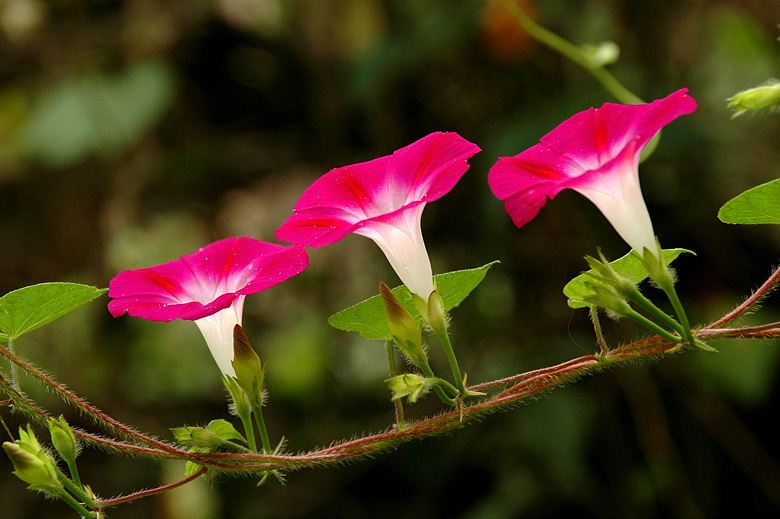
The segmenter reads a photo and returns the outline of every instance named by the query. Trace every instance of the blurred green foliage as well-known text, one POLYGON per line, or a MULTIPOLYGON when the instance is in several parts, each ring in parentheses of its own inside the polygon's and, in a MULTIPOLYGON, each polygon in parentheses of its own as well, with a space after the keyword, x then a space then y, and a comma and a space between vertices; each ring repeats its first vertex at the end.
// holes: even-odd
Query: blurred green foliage
MULTIPOLYGON (((516 229, 487 188, 486 173, 498 156, 520 153, 571 113, 612 100, 585 71, 526 37, 499 7, 474 0, 3 0, 0 4, 0 226, 0 294, 42 281, 73 281, 104 287, 117 271, 171 260, 217 238, 244 234, 269 241, 307 184, 329 169, 390 153, 434 130, 455 131, 484 148, 457 187, 426 210, 424 231, 436 274, 501 260, 474 294, 452 312, 454 344, 462 367, 474 383, 548 365, 597 350, 586 312, 568 309, 561 288, 586 267, 583 257, 601 248, 611 260, 625 254, 625 246, 596 210, 575 193, 563 193, 524 229, 516 229)), ((550 393, 547 397, 449 436, 402 446, 394 452, 352 466, 291 474, 285 487, 239 479, 194 487, 111 511, 111 517, 303 517, 554 518, 775 516, 780 508, 780 452, 770 424, 779 402, 776 341, 719 343, 720 355, 693 352, 653 365, 610 371, 550 393)), ((621 58, 609 69, 640 97, 651 101, 686 85, 700 102, 699 111, 668 126, 656 154, 640 168, 643 188, 661 243, 697 252, 678 259, 679 291, 694 323, 714 319, 741 300, 777 263, 780 235, 774 226, 724 226, 715 218, 720 205, 741 191, 780 176, 780 118, 775 115, 730 118, 725 98, 780 74, 779 3, 733 0, 721 2, 520 0, 537 21, 578 45, 615 41, 621 58)), ((327 327, 327 316, 376 294, 379 281, 398 284, 381 254, 367 239, 353 237, 311 254, 311 267, 301 275, 247 301, 244 327, 268 367, 269 403, 266 419, 272 437, 285 436, 292 452, 386 427, 394 417, 385 386, 384 345, 327 327)), ((155 323, 109 316, 101 300, 19 340, 17 349, 108 413, 169 440, 169 428, 226 418, 225 395, 202 338, 190 323, 155 323)), ((172 480, 183 470, 88 451, 81 458, 82 478, 104 497, 172 480)), ((43 501, 12 477, 9 460, 0 457, 0 501, 5 519, 72 516, 60 504, 43 501)), ((76 426, 92 426, 25 380, 26 389, 76 426)), ((606 323, 607 339, 615 344, 641 334, 630 322, 606 323)), ((771 298, 757 316, 757 323, 778 319, 780 308, 771 298)), ((415 417, 440 409, 430 398, 409 411, 415 417)), ((434 370, 446 374, 446 359, 432 347, 434 370)), ((12 431, 25 419, 3 412, 12 431)))

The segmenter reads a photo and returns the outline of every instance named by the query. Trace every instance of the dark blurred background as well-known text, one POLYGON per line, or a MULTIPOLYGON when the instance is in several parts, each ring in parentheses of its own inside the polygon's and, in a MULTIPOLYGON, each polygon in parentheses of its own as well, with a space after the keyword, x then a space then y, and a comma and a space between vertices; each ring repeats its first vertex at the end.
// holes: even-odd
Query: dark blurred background
MULTIPOLYGON (((613 259, 628 249, 589 201, 565 191, 525 228, 517 230, 487 187, 486 173, 498 156, 518 154, 572 113, 613 100, 589 74, 526 36, 501 7, 474 0, 1 0, 0 19, 0 293, 43 281, 70 281, 106 286, 115 272, 175 259, 215 239, 242 234, 270 241, 305 187, 329 169, 391 153, 434 130, 455 131, 483 148, 452 193, 426 208, 423 225, 435 272, 475 267, 499 258, 483 285, 452 314, 454 347, 472 383, 558 363, 596 350, 587 312, 568 309, 561 288, 599 247, 613 259)), ((259 489, 251 478, 201 482, 109 511, 112 518, 297 518, 301 517, 618 518, 772 517, 780 513, 780 453, 774 421, 780 405, 777 341, 715 342, 721 353, 690 352, 658 363, 626 366, 579 381, 529 404, 441 438, 418 441, 354 465, 289 474, 287 487, 272 481, 259 489)), ((522 1, 524 8, 547 27, 577 44, 614 40, 623 52, 612 73, 646 101, 688 86, 701 108, 669 125, 655 154, 640 168, 643 187, 661 244, 697 252, 677 261, 680 294, 696 324, 714 320, 743 299, 778 264, 780 233, 775 226, 725 226, 715 218, 719 206, 744 189, 780 177, 780 115, 730 117, 725 98, 780 74, 780 3, 772 0, 522 1)), ((394 416, 382 381, 386 374, 383 344, 328 328, 327 316, 376 293, 378 282, 399 283, 374 243, 352 235, 337 244, 311 252, 311 268, 290 281, 247 300, 244 325, 268 368, 269 404, 265 415, 273 439, 284 434, 293 453, 389 426, 394 416)), ((104 298, 20 340, 18 349, 107 413, 169 440, 168 428, 228 416, 217 369, 195 325, 110 318, 104 298)), ((180 479, 183 466, 114 457, 88 449, 81 458, 82 478, 104 497, 180 479)), ((0 456, 0 515, 6 519, 76 516, 65 505, 25 490, 5 456, 0 456)), ((29 380, 24 389, 77 426, 93 426, 29 380)), ((643 336, 633 324, 606 322, 606 334, 612 345, 643 336)), ((769 300, 746 324, 780 320, 778 300, 769 300)), ((440 408, 430 399, 407 412, 418 417, 440 408)), ((446 360, 432 347, 433 365, 446 374, 446 360)), ((13 432, 24 418, 1 410, 13 432)))

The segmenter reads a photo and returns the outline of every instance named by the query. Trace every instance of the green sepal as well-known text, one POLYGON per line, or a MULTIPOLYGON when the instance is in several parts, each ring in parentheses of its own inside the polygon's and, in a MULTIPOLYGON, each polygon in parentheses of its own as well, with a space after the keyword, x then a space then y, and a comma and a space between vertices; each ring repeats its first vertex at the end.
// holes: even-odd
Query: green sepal
POLYGON ((421 327, 409 311, 404 308, 386 284, 380 282, 379 289, 390 333, 399 350, 416 366, 427 365, 427 356, 422 346, 421 327))
POLYGON ((431 389, 432 385, 430 379, 414 373, 406 373, 386 379, 385 382, 393 393, 392 402, 406 396, 410 403, 414 403, 431 389))

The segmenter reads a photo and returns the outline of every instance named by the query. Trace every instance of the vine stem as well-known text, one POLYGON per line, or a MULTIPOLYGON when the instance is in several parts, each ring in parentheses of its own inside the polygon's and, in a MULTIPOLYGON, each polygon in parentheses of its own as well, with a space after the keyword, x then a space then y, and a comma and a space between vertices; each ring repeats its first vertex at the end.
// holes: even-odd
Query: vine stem
POLYGON ((739 305, 733 310, 714 322, 704 327, 703 330, 719 328, 737 319, 756 305, 773 290, 780 282, 780 267, 777 267, 767 280, 746 299, 743 303, 739 305))
MULTIPOLYGON (((105 414, 67 389, 51 377, 4 347, 0 345, 0 354, 7 358, 15 365, 21 368, 41 382, 56 393, 64 400, 99 422, 107 428, 124 437, 133 439, 152 448, 146 448, 78 431, 78 437, 118 451, 128 451, 134 454, 159 457, 170 457, 192 461, 200 464, 209 462, 199 454, 194 454, 143 434, 105 414)), ((14 403, 21 402, 26 403, 30 415, 39 417, 43 423, 47 423, 52 417, 29 401, 20 391, 0 375, 0 380, 9 396, 13 396, 14 403)))
MULTIPOLYGON (((681 345, 658 336, 653 336, 610 350, 606 356, 587 355, 553 366, 491 382, 470 386, 469 390, 480 390, 502 385, 511 385, 492 397, 463 407, 462 411, 454 410, 416 422, 408 423, 404 429, 395 429, 349 441, 305 454, 273 457, 247 454, 219 453, 205 454, 210 458, 246 462, 240 472, 256 472, 280 469, 292 470, 354 460, 394 448, 400 443, 414 439, 437 435, 456 429, 485 415, 520 404, 525 400, 581 377, 621 364, 658 356, 671 354, 681 350, 681 345)), ((780 336, 780 326, 774 323, 773 328, 759 327, 710 330, 700 335, 704 338, 755 337, 780 336)))
POLYGON ((642 104, 643 100, 634 94, 624 86, 608 71, 601 64, 597 64, 577 46, 533 21, 516 3, 510 0, 493 0, 504 6, 513 16, 525 31, 531 36, 589 71, 599 83, 619 101, 626 104, 642 104))
MULTIPOLYGON (((397 374, 393 346, 393 340, 389 339, 386 342, 386 350, 389 374, 390 378, 395 377, 397 374)), ((403 404, 400 398, 393 401, 395 410, 396 420, 396 425, 400 428, 404 427, 404 411, 403 404)))
POLYGON ((589 315, 593 324, 594 328, 594 332, 596 336, 596 341, 599 347, 600 355, 603 357, 608 353, 609 349, 603 334, 603 332, 598 314, 598 309, 595 305, 591 305, 588 309, 589 309, 589 315))
POLYGON ((444 351, 447 359, 460 397, 466 396, 467 392, 465 388, 464 383, 454 350, 445 326, 444 329, 434 328, 434 329, 444 351))
MULTIPOLYGON (((556 365, 469 387, 473 391, 499 387, 505 388, 492 396, 420 421, 406 423, 404 428, 391 428, 387 431, 340 443, 304 454, 290 455, 221 452, 192 454, 162 443, 167 450, 146 448, 146 452, 134 449, 133 453, 187 459, 223 473, 242 474, 258 474, 276 470, 293 470, 349 461, 391 449, 403 442, 440 434, 453 430, 486 415, 518 405, 525 400, 581 377, 621 364, 669 354, 681 350, 681 345, 657 335, 612 349, 605 355, 586 355, 556 365)), ((720 338, 739 337, 762 338, 780 336, 780 322, 762 326, 739 328, 708 328, 700 330, 699 336, 703 338, 720 338)), ((2 388, 15 398, 24 398, 13 389, 7 380, 3 379, 2 388)), ((47 415, 33 406, 33 415, 39 413, 41 418, 46 419, 47 415)), ((85 437, 80 430, 78 436, 85 437)))
POLYGON ((207 468, 202 467, 195 473, 179 481, 151 489, 147 489, 123 496, 107 499, 100 499, 96 501, 96 505, 100 508, 115 506, 119 504, 126 503, 134 500, 168 491, 188 483, 207 473, 207 468))

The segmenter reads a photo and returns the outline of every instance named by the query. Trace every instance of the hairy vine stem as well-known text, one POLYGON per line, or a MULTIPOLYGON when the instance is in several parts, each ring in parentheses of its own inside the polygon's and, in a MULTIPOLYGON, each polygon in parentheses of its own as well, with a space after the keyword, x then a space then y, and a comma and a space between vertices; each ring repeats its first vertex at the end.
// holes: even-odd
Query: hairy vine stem
MULTIPOLYGON (((186 483, 205 474, 265 474, 271 471, 297 470, 346 462, 386 451, 406 441, 437 435, 459 428, 484 416, 514 407, 536 396, 579 378, 628 362, 673 354, 686 347, 660 336, 652 336, 608 350, 601 344, 598 353, 578 357, 556 365, 470 386, 468 390, 476 392, 495 390, 494 394, 474 401, 469 405, 416 421, 406 421, 382 432, 355 439, 336 442, 330 446, 299 454, 238 453, 229 452, 195 453, 144 434, 110 417, 70 391, 50 376, 1 345, 0 355, 50 388, 67 403, 87 414, 118 438, 110 438, 75 428, 74 434, 88 444, 123 454, 143 457, 178 459, 197 463, 202 468, 179 482, 114 498, 96 500, 99 507, 108 507, 164 491, 186 483)), ((780 281, 780 267, 754 293, 732 311, 710 324, 695 330, 696 338, 703 340, 722 338, 780 338, 780 321, 757 326, 727 328, 723 326, 740 317, 760 302, 780 281)), ((11 400, 5 401, 37 422, 47 423, 52 417, 24 394, 10 381, 0 374, 0 388, 11 400)))

